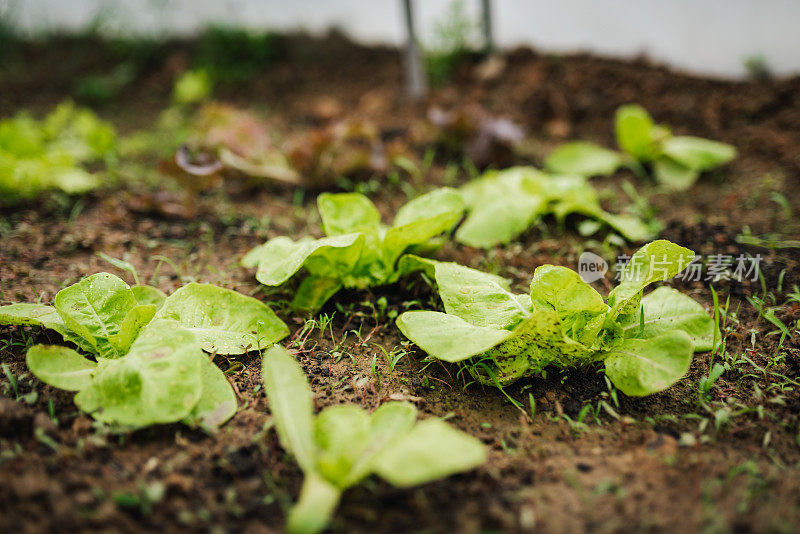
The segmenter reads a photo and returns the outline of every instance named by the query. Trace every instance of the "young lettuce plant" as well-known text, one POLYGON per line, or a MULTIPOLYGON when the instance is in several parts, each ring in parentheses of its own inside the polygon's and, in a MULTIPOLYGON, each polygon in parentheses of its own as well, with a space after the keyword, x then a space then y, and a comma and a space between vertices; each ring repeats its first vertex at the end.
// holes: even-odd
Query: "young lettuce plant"
POLYGON ((604 363, 605 373, 618 389, 630 396, 648 395, 668 388, 687 373, 694 352, 712 350, 716 325, 700 304, 672 288, 662 286, 643 298, 643 289, 654 282, 671 278, 683 270, 694 258, 693 251, 664 240, 648 243, 635 253, 623 272, 621 283, 610 292, 607 301, 574 271, 564 267, 543 264, 534 271, 530 294, 513 294, 504 279, 452 263, 427 262, 447 312, 412 311, 401 314, 396 322, 402 333, 433 357, 448 362, 464 362, 475 378, 483 383, 499 386, 511 383, 523 376, 539 374, 549 365, 568 367, 584 366, 600 360, 604 363))
POLYGON ((26 363, 33 374, 50 386, 76 392, 75 404, 99 421, 134 428, 178 421, 213 431, 236 412, 236 397, 222 371, 204 353, 241 354, 252 348, 268 346, 288 334, 288 329, 266 305, 254 299, 223 288, 193 283, 183 287, 168 297, 155 288, 144 286, 129 287, 124 281, 109 273, 98 273, 62 290, 56 295, 54 306, 21 303, 0 307, 0 324, 37 326, 53 330, 78 347, 85 355, 64 346, 35 345, 26 353, 26 363))
POLYGON ((674 136, 666 126, 656 124, 645 109, 637 105, 625 105, 616 110, 615 131, 618 145, 623 153, 616 152, 588 142, 580 141, 565 143, 552 152, 545 161, 545 167, 552 172, 585 176, 610 175, 622 166, 629 166, 638 172, 644 164, 651 165, 656 180, 665 187, 676 190, 685 190, 691 187, 703 172, 712 170, 733 160, 737 153, 735 147, 724 143, 691 136, 674 136))
POLYGON ((83 193, 99 186, 100 182, 98 178, 83 168, 81 164, 110 159, 114 154, 116 134, 112 126, 102 121, 91 110, 78 108, 66 101, 56 107, 44 120, 38 121, 24 114, 0 121, 0 205, 11 205, 34 198, 46 190, 58 189, 70 194, 83 193))
POLYGON ((292 534, 316 533, 324 529, 331 519, 342 493, 372 474, 377 474, 395 486, 411 487, 475 468, 486 461, 486 449, 479 440, 455 429, 438 419, 430 418, 417 422, 417 409, 408 402, 387 402, 370 414, 355 405, 329 406, 315 417, 312 391, 299 364, 284 348, 276 345, 263 354, 263 382, 281 445, 293 454, 305 476, 299 500, 288 514, 287 531, 292 534))
POLYGON ((409 248, 426 245, 432 238, 451 229, 461 218, 464 207, 461 197, 456 191, 448 188, 441 188, 416 198, 400 208, 392 225, 388 227, 382 224, 378 210, 368 198, 358 193, 320 194, 317 202, 326 238, 316 239, 308 237, 295 241, 287 237, 277 237, 247 253, 241 262, 244 267, 257 267, 256 279, 264 285, 279 286, 291 278, 303 267, 308 274, 300 285, 293 300, 294 309, 315 312, 341 288, 365 288, 393 283, 409 272, 399 260, 409 248))
POLYGON ((467 207, 468 215, 455 234, 456 240, 471 247, 490 248, 499 244, 506 244, 522 233, 546 215, 553 214, 560 222, 572 213, 577 213, 605 223, 630 241, 643 241, 653 237, 654 228, 637 217, 631 215, 611 214, 601 208, 597 192, 582 176, 549 175, 531 167, 514 167, 500 171, 489 171, 480 178, 461 187, 459 191, 467 207))

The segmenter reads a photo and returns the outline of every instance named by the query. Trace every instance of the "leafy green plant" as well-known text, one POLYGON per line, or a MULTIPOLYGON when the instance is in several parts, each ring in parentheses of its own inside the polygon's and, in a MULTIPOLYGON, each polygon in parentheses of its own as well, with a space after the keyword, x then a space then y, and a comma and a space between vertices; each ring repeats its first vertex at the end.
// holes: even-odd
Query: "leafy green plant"
POLYGON ((97 273, 58 292, 53 306, 23 303, 0 307, 0 324, 37 326, 53 330, 78 347, 85 355, 64 346, 35 345, 27 351, 26 362, 33 374, 51 386, 76 392, 75 404, 99 421, 133 427, 180 421, 214 430, 236 412, 236 400, 231 387, 221 370, 203 353, 242 354, 253 348, 260 349, 286 336, 289 330, 266 305, 257 300, 224 288, 194 283, 184 286, 168 297, 155 288, 148 286, 129 286, 122 280, 108 273, 97 273))
POLYGON ((409 402, 387 402, 370 414, 355 405, 330 406, 315 416, 312 392, 299 364, 284 348, 276 345, 265 352, 263 363, 263 381, 278 435, 282 446, 293 454, 305 476, 299 500, 288 514, 287 532, 295 534, 320 532, 329 523, 342 493, 372 474, 376 474, 398 487, 411 487, 475 468, 485 462, 486 450, 479 440, 452 428, 440 419, 430 418, 416 423, 417 409, 409 402))
POLYGON ((45 119, 38 121, 23 113, 11 118, 0 121, 0 204, 12 205, 21 201, 33 199, 46 190, 58 189, 71 194, 83 193, 101 185, 98 177, 83 168, 81 164, 110 159, 114 154, 116 136, 113 127, 102 121, 90 110, 76 107, 67 101, 56 107, 45 119))
POLYGON ((527 375, 540 374, 549 364, 564 367, 584 366, 603 360, 606 375, 618 389, 629 395, 640 396, 663 390, 681 378, 689 368, 693 352, 711 350, 715 339, 715 324, 700 304, 672 288, 662 287, 643 297, 645 287, 656 281, 672 278, 692 261, 694 252, 665 240, 658 240, 645 245, 632 256, 622 275, 621 283, 612 290, 606 300, 574 271, 564 267, 543 264, 534 271, 530 294, 513 294, 504 279, 456 264, 427 261, 428 269, 435 280, 446 312, 414 311, 402 313, 396 322, 402 333, 433 357, 447 362, 464 362, 477 381, 501 387, 527 375))
POLYGON ((357 193, 320 194, 317 203, 326 237, 318 239, 308 237, 295 241, 287 237, 277 237, 247 253, 241 262, 244 267, 257 267, 256 279, 264 285, 277 286, 286 282, 303 267, 308 274, 300 285, 293 300, 293 308, 316 312, 332 296, 343 287, 361 289, 396 282, 401 276, 419 268, 417 262, 400 262, 401 258, 408 249, 427 245, 432 238, 451 229, 461 218, 464 205, 458 192, 448 188, 441 188, 416 198, 400 208, 391 226, 382 225, 380 214, 372 202, 365 196, 357 193))
POLYGON ((568 142, 560 146, 546 158, 545 167, 552 172, 585 176, 610 175, 622 166, 629 166, 639 173, 643 164, 650 165, 657 181, 668 188, 676 190, 685 190, 692 186, 703 172, 714 169, 733 160, 737 153, 735 147, 724 143, 691 136, 674 136, 666 126, 655 123, 646 110, 639 105, 625 105, 616 110, 615 131, 618 145, 623 153, 616 152, 585 141, 568 142))
POLYGON ((511 241, 546 215, 552 214, 562 222, 570 213, 576 213, 604 222, 630 241, 642 241, 653 237, 654 228, 636 216, 609 213, 601 208, 597 192, 582 176, 551 176, 532 167, 514 167, 500 171, 489 171, 480 178, 461 187, 459 191, 467 207, 468 215, 455 234, 456 240, 470 246, 488 248, 511 241))

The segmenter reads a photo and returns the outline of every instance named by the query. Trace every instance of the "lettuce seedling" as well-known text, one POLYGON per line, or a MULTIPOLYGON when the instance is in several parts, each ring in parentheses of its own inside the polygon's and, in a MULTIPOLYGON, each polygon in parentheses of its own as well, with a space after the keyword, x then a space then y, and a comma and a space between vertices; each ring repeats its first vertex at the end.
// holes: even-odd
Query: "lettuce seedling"
POLYGON ((51 386, 76 392, 75 405, 100 421, 132 427, 180 421, 214 430, 236 412, 236 400, 232 389, 221 370, 202 353, 241 354, 251 349, 268 346, 288 335, 288 329, 269 307, 257 300, 223 288, 193 283, 183 287, 168 297, 155 288, 147 286, 129 287, 124 281, 109 273, 98 273, 62 290, 56 295, 54 306, 21 303, 0 307, 0 324, 38 326, 54 330, 88 355, 63 346, 36 345, 27 352, 26 362, 33 374, 51 386))
POLYGON ((343 492, 372 474, 377 474, 395 486, 411 487, 475 468, 485 462, 486 452, 482 443, 477 439, 451 427, 439 419, 431 418, 418 422, 416 408, 408 402, 387 402, 370 414, 355 405, 329 406, 315 417, 312 391, 299 364, 284 348, 276 345, 264 354, 262 378, 281 445, 294 456, 305 476, 299 500, 288 514, 287 531, 293 534, 315 533, 323 530, 330 520, 343 492))
POLYGON ((736 148, 724 143, 691 136, 674 136, 666 126, 656 124, 645 109, 637 105, 625 105, 616 111, 615 128, 617 142, 622 154, 588 142, 580 141, 563 144, 550 154, 545 161, 545 167, 552 172, 585 176, 610 175, 622 166, 629 166, 638 172, 643 164, 651 165, 654 176, 659 183, 673 190, 686 190, 694 184, 702 172, 708 171, 728 163, 736 157, 736 148))
POLYGON ((411 247, 425 245, 434 237, 451 229, 461 218, 464 207, 460 194, 450 188, 441 188, 416 198, 399 209, 392 226, 383 226, 378 210, 368 198, 358 193, 320 194, 317 203, 326 237, 318 240, 308 237, 295 241, 287 237, 277 237, 247 253, 241 262, 244 267, 257 267, 256 279, 264 285, 275 286, 282 285, 303 267, 308 274, 300 285, 293 300, 294 309, 315 312, 342 287, 360 289, 393 283, 413 269, 410 264, 398 262, 402 255, 411 247))
POLYGON ((664 239, 646 244, 634 254, 623 272, 620 284, 612 290, 606 300, 574 271, 564 267, 543 264, 534 271, 530 294, 513 294, 504 279, 456 264, 427 261, 428 269, 435 280, 446 312, 414 311, 402 313, 396 322, 402 333, 433 357, 447 362, 463 362, 476 379, 486 384, 502 386, 527 375, 539 374, 549 365, 568 367, 584 366, 597 361, 604 361, 605 373, 618 389, 631 396, 647 395, 665 389, 681 378, 688 370, 693 352, 712 350, 716 325, 700 304, 672 288, 662 286, 643 298, 643 289, 654 282, 674 277, 692 261, 694 252, 664 239))
POLYGON ((480 178, 461 187, 459 191, 467 207, 468 215, 455 234, 456 240, 469 246, 487 248, 507 243, 529 228, 546 215, 553 214, 560 222, 572 213, 577 213, 605 223, 630 241, 643 241, 653 237, 654 229, 636 216, 609 213, 601 208, 597 192, 582 176, 549 175, 531 167, 514 167, 500 171, 489 171, 480 178))
POLYGON ((0 205, 12 205, 21 201, 30 200, 47 190, 58 189, 71 194, 83 193, 100 185, 98 178, 83 168, 82 164, 111 158, 115 145, 115 131, 110 125, 102 121, 90 110, 78 108, 68 102, 60 104, 42 122, 23 114, 0 121, 0 205))

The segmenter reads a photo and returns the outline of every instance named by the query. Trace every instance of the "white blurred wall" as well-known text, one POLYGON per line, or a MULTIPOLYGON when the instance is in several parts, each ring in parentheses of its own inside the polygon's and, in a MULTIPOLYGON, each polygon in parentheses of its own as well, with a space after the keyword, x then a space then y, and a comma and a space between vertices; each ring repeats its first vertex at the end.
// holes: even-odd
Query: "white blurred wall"
MULTIPOLYGON (((761 56, 772 73, 780 75, 800 75, 800 0, 494 0, 494 35, 499 46, 506 47, 527 44, 543 51, 560 52, 587 51, 603 55, 630 57, 643 54, 679 69, 719 77, 740 77, 746 74, 744 62, 748 57, 761 56)), ((356 40, 367 43, 400 44, 404 38, 399 0, 33 0, 0 0, 0 15, 26 30, 80 29, 97 20, 103 30, 164 35, 189 34, 210 23, 243 25, 249 27, 282 30, 304 29, 318 33, 336 25, 356 40)), ((422 40, 430 39, 433 23, 445 11, 451 0, 415 0, 416 17, 422 40)), ((464 0, 469 11, 478 15, 480 0, 464 0)))

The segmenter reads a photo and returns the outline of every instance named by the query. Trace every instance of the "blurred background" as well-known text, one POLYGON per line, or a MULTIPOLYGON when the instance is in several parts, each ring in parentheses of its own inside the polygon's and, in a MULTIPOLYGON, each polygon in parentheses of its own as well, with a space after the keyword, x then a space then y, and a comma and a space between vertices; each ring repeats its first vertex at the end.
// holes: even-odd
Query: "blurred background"
MULTIPOLYGON (((756 61, 778 75, 800 74, 800 32, 795 31, 800 15, 800 2, 792 0, 670 0, 570 0, 557 2, 541 0, 497 0, 492 2, 494 37, 500 47, 531 46, 545 52, 569 53, 579 51, 622 57, 633 57, 645 54, 652 59, 695 73, 724 77, 744 77, 756 61)), ((136 34, 154 37, 192 36, 211 24, 284 32, 302 30, 319 33, 335 26, 356 41, 367 44, 400 45, 405 39, 401 0, 306 0, 295 2, 271 0, 46 0, 5 0, 0 3, 2 21, 29 36, 57 31, 79 33, 92 29, 109 35, 136 34)), ((415 16, 423 42, 435 36, 436 22, 449 10, 450 0, 415 1, 415 16)), ((469 15, 478 17, 481 1, 464 1, 464 8, 469 15)))

